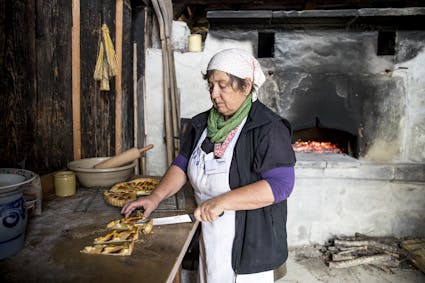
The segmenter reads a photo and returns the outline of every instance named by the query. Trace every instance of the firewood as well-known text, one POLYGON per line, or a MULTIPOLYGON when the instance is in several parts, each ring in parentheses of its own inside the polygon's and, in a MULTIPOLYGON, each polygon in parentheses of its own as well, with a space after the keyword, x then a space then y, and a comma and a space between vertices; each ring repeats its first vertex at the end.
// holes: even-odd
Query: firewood
POLYGON ((382 243, 391 244, 398 244, 399 240, 395 237, 391 236, 384 237, 386 236, 370 236, 356 232, 354 236, 338 236, 335 238, 339 240, 354 241, 359 241, 372 240, 377 241, 382 243))
POLYGON ((350 241, 352 240, 341 240, 335 239, 334 242, 335 246, 339 246, 338 245, 342 246, 351 247, 366 246, 370 244, 371 243, 367 240, 356 240, 350 241))
POLYGON ((380 254, 380 255, 367 256, 361 257, 354 259, 342 261, 333 262, 329 262, 329 267, 332 268, 344 268, 365 264, 380 264, 393 261, 393 258, 389 255, 384 254, 380 254))
POLYGON ((405 250, 409 252, 409 258, 415 266, 422 270, 424 273, 425 271, 425 239, 414 239, 410 240, 406 240, 401 243, 401 245, 405 250))
POLYGON ((390 245, 386 244, 380 243, 374 240, 351 241, 342 240, 335 240, 335 245, 347 246, 350 247, 369 246, 380 250, 384 252, 391 253, 399 254, 405 256, 407 256, 407 252, 395 246, 390 245))
POLYGON ((341 249, 341 251, 337 253, 340 255, 346 254, 350 254, 355 253, 360 251, 364 251, 368 250, 368 246, 361 246, 357 247, 352 247, 344 249, 341 249))
POLYGON ((356 232, 355 235, 355 237, 359 239, 372 240, 376 240, 380 242, 387 243, 397 243, 401 240, 399 240, 395 237, 391 236, 370 236, 356 232))
POLYGON ((355 259, 358 257, 356 255, 348 254, 332 254, 332 261, 334 262, 339 261, 343 261, 355 259))
POLYGON ((338 248, 334 246, 330 246, 326 248, 328 249, 326 250, 333 252, 331 251, 337 252, 338 250, 338 248))
POLYGON ((410 257, 409 253, 401 247, 401 240, 393 237, 373 237, 358 233, 353 236, 336 236, 328 240, 326 245, 321 250, 324 255, 324 259, 330 268, 344 268, 364 264, 368 264, 384 270, 386 272, 392 272, 390 268, 399 267, 402 262, 410 257))

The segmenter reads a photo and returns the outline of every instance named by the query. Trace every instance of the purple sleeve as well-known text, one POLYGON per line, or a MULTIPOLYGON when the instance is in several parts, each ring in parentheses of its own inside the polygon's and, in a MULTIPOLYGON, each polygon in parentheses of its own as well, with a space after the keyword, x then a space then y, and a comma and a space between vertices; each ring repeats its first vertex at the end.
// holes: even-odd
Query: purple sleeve
POLYGON ((279 168, 274 168, 267 171, 261 174, 263 179, 268 182, 271 187, 274 197, 276 203, 280 202, 288 198, 292 191, 293 190, 295 177, 294 167, 277 167, 279 168))
POLYGON ((172 163, 172 165, 178 166, 180 168, 186 173, 187 173, 188 160, 181 154, 180 153, 172 163))

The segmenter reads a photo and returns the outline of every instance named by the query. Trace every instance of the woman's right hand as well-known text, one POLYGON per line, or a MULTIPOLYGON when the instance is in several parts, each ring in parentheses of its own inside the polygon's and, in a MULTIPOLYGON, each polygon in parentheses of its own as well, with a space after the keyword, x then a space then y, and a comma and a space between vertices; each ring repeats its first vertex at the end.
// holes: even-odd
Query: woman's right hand
POLYGON ((156 199, 155 195, 151 195, 149 196, 139 197, 137 200, 128 202, 124 205, 121 211, 121 213, 125 215, 125 217, 129 217, 134 210, 138 208, 143 207, 144 211, 143 213, 145 218, 149 218, 151 214, 158 206, 160 201, 156 199))

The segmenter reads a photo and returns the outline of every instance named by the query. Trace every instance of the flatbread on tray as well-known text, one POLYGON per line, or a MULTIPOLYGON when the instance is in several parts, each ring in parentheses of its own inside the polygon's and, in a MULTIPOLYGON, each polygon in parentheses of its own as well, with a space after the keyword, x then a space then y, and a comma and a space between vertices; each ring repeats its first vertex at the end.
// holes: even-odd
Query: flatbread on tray
POLYGON ((142 212, 138 211, 135 216, 111 221, 106 225, 110 232, 103 236, 98 237, 93 240, 93 245, 85 247, 79 252, 89 254, 109 255, 118 256, 127 256, 131 255, 134 248, 134 243, 139 239, 140 233, 147 234, 152 233, 153 227, 153 222, 152 220, 142 223, 137 223, 138 220, 144 219, 144 216, 142 212))
POLYGON ((128 243, 116 244, 105 244, 89 246, 84 247, 81 251, 82 253, 91 254, 105 255, 122 256, 127 256, 131 255, 134 248, 134 242, 126 242, 128 243))
POLYGON ((141 223, 137 223, 137 221, 142 219, 144 218, 143 214, 139 212, 136 216, 132 217, 124 218, 118 220, 114 220, 108 223, 107 226, 108 229, 123 230, 130 230, 137 229, 145 234, 149 234, 152 232, 153 226, 153 221, 151 220, 147 221, 149 222, 141 223))
POLYGON ((118 183, 111 187, 111 189, 104 192, 104 198, 107 203, 114 206, 121 207, 128 201, 136 200, 138 196, 146 195, 150 195, 160 182, 158 179, 150 178, 139 178, 126 182, 122 182, 118 183))
POLYGON ((94 239, 94 244, 109 244, 116 243, 131 242, 135 241, 139 238, 139 234, 138 229, 133 229, 135 230, 123 230, 117 231, 119 230, 114 230, 104 236, 98 237, 94 239))

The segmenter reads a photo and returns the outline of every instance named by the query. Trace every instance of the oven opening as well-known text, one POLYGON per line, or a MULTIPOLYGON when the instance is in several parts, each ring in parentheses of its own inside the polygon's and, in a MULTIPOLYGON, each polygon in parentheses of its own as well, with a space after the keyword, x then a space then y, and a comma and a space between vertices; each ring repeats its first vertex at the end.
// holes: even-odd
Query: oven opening
POLYGON ((352 157, 358 158, 357 137, 347 132, 339 130, 315 127, 314 128, 304 129, 294 131, 293 136, 293 147, 295 152, 304 152, 327 153, 347 154, 352 157))

